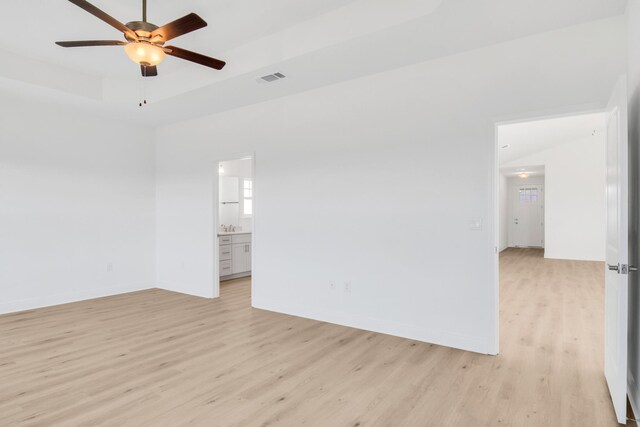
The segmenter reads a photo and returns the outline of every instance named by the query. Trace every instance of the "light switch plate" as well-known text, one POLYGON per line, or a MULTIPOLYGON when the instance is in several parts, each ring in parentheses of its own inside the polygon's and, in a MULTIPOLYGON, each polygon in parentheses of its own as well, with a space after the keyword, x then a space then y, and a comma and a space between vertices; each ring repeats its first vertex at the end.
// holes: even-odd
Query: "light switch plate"
POLYGON ((482 229, 482 219, 472 219, 469 223, 469 229, 473 231, 481 231, 482 229))

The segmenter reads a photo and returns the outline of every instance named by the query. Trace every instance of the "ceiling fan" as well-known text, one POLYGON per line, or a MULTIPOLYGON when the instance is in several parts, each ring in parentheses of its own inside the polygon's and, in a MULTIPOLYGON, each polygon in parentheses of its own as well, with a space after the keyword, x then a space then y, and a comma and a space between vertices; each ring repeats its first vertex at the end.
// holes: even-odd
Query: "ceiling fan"
POLYGON ((146 77, 157 76, 157 65, 164 60, 165 55, 169 55, 219 70, 227 64, 220 60, 173 46, 165 46, 165 43, 172 39, 207 26, 206 22, 196 14, 192 13, 160 27, 147 21, 147 0, 142 0, 142 21, 134 21, 123 24, 85 0, 69 0, 69 1, 122 32, 126 41, 108 40, 64 41, 55 42, 58 46, 67 47, 113 46, 123 46, 126 53, 130 59, 141 66, 142 76, 146 77))

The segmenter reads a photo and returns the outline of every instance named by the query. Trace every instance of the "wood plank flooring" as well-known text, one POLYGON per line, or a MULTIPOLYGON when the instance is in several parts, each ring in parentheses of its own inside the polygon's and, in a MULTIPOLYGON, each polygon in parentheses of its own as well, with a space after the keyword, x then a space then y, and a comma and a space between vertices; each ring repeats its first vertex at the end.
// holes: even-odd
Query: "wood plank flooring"
POLYGON ((242 279, 222 285, 222 298, 211 301, 160 290, 146 291, 0 316, 0 426, 183 426, 575 426, 617 426, 603 375, 603 263, 545 260, 539 250, 520 249, 501 253, 501 355, 492 357, 250 308, 250 279, 242 279))

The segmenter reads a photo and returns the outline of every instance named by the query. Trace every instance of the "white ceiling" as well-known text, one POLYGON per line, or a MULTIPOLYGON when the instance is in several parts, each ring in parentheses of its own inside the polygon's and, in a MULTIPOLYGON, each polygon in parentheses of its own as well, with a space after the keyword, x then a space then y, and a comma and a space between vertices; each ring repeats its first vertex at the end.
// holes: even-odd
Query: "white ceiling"
MULTIPOLYGON (((139 76, 139 70, 118 47, 63 49, 54 44, 55 40, 117 38, 117 31, 67 1, 21 0, 3 4, 0 16, 0 92, 15 83, 26 94, 102 112, 107 111, 124 119, 152 125, 181 120, 267 100, 358 77, 516 39, 620 15, 624 12, 626 0, 428 0, 403 0, 395 3, 385 0, 217 0, 149 1, 149 20, 160 25, 194 11, 210 23, 208 27, 175 40, 175 45, 221 58, 229 63, 223 71, 217 71, 169 57, 159 68, 160 77, 145 79, 139 76), (272 84, 258 85, 255 78, 277 71, 287 74, 287 79, 272 84), (136 103, 143 95, 151 101, 148 107, 139 110, 136 103)), ((95 5, 122 21, 140 19, 140 2, 127 0, 92 0, 95 5)))
POLYGON ((532 165, 530 166, 526 166, 510 167, 500 168, 500 172, 504 175, 509 178, 517 177, 523 173, 531 177, 535 177, 544 176, 545 172, 545 167, 540 165, 532 165))
MULTIPOLYGON (((120 47, 72 48, 62 48, 54 44, 55 41, 104 39, 109 40, 121 40, 123 34, 68 1, 36 0, 11 1, 11 6, 3 5, 0 15, 0 49, 71 68, 84 73, 103 77, 122 78, 137 78, 138 67, 127 58, 120 47)), ((350 3, 355 0, 192 0, 186 1, 148 0, 148 21, 160 26, 192 12, 196 13, 209 23, 207 27, 174 40, 170 44, 212 56, 222 56, 223 52, 260 38, 350 3)), ((96 6, 123 23, 141 20, 141 0, 89 0, 96 6)), ((162 66, 162 72, 169 73, 192 65, 170 57, 162 66)))
POLYGON ((603 134, 605 130, 605 113, 592 113, 587 114, 530 121, 502 125, 498 127, 498 139, 500 164, 506 164, 510 162, 547 149, 552 147, 570 142, 603 134), (508 148, 501 148, 507 144, 508 148))

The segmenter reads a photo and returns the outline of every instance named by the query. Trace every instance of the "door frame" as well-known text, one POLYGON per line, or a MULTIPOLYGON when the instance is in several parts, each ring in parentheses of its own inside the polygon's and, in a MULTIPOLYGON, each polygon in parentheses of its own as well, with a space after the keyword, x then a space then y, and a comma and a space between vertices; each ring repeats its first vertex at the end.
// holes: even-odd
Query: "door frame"
POLYGON ((500 210, 499 203, 500 168, 499 159, 500 148, 498 130, 499 126, 510 124, 572 116, 603 112, 607 109, 593 104, 583 104, 553 109, 501 116, 495 116, 487 121, 487 126, 490 144, 492 144, 493 154, 489 173, 491 190, 488 204, 489 218, 489 232, 491 233, 493 242, 489 249, 491 266, 490 279, 493 285, 493 291, 491 299, 490 321, 493 326, 493 332, 492 337, 487 344, 487 354, 494 355, 499 354, 500 346, 500 301, 499 248, 500 243, 499 236, 500 229, 499 214, 500 210))
POLYGON ((220 214, 219 210, 220 200, 219 189, 220 182, 219 167, 220 163, 238 160, 251 159, 252 200, 253 199, 251 222, 251 241, 252 245, 251 250, 252 263, 251 276, 251 304, 253 307, 255 283, 255 276, 256 230, 255 224, 256 210, 256 157, 255 152, 245 152, 230 155, 219 158, 213 161, 213 183, 212 190, 213 216, 212 214, 214 236, 213 241, 213 252, 214 256, 213 271, 213 298, 220 298, 219 253, 219 241, 218 234, 220 222, 220 214))

